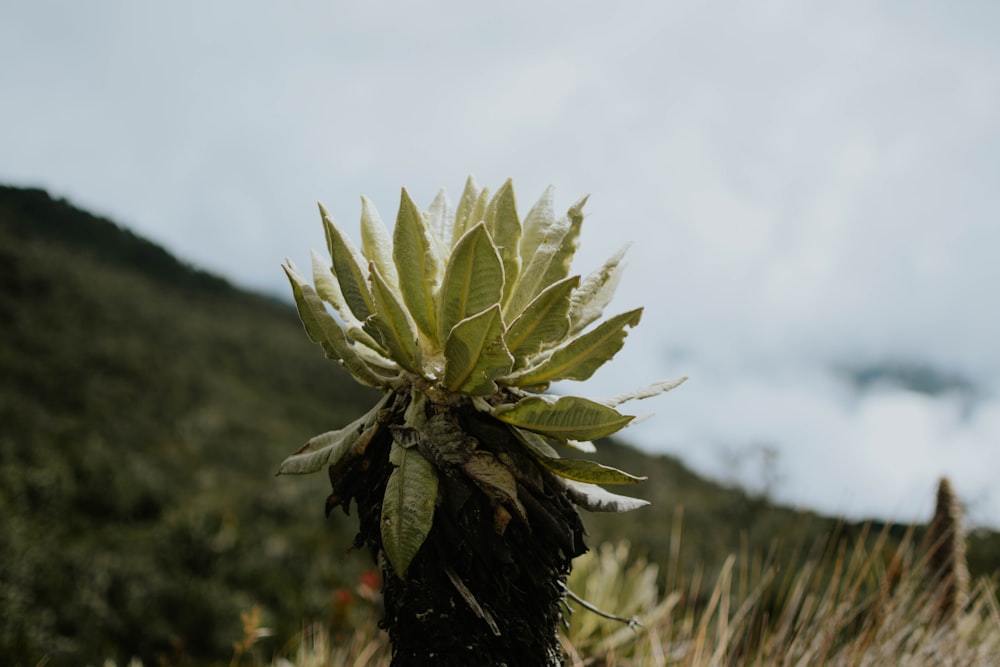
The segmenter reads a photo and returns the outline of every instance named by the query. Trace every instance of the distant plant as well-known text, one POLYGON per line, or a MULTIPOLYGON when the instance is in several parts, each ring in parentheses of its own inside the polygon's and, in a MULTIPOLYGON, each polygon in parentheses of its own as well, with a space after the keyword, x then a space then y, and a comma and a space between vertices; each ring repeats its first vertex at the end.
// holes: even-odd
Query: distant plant
POLYGON ((616 433, 634 418, 615 410, 623 402, 655 395, 679 385, 683 378, 603 401, 542 394, 553 381, 588 379, 622 347, 627 329, 639 323, 641 307, 600 321, 618 283, 624 249, 586 278, 569 274, 583 219, 584 198, 556 218, 550 187, 521 222, 510 180, 493 195, 470 178, 454 210, 442 193, 422 213, 404 189, 391 238, 371 202, 362 197, 360 252, 320 206, 330 260, 313 253, 314 288, 289 261, 285 267, 307 335, 363 384, 381 390, 383 396, 369 412, 344 428, 316 436, 280 466, 280 473, 309 473, 328 468, 332 487, 326 509, 357 503, 360 530, 355 543, 367 546, 384 572, 385 619, 397 665, 561 665, 557 629, 571 559, 584 552, 583 527, 575 506, 597 511, 625 511, 647 503, 604 491, 598 484, 630 484, 644 479, 591 461, 562 457, 555 447, 593 452, 590 441, 616 433))
POLYGON ((935 512, 929 527, 926 539, 929 554, 928 559, 929 580, 933 586, 937 586, 939 614, 942 620, 951 620, 967 600, 969 585, 969 574, 966 559, 966 536, 962 524, 962 510, 947 477, 942 477, 939 482, 935 512))

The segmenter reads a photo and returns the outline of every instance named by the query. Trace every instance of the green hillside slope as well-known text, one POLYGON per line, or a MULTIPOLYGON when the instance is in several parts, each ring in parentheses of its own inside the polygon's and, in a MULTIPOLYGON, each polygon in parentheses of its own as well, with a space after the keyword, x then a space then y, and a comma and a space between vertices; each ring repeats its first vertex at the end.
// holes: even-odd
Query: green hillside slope
MULTIPOLYGON (((325 477, 275 478, 278 462, 312 435, 339 427, 372 403, 372 397, 358 388, 306 338, 291 306, 238 290, 222 280, 182 264, 160 248, 114 225, 36 190, 0 188, 0 663, 33 665, 47 655, 50 665, 100 664, 107 657, 121 662, 136 654, 150 664, 182 655, 201 663, 227 660, 242 633, 240 613, 259 605, 277 648, 301 629, 303 620, 328 618, 335 589, 355 587, 360 571, 370 566, 364 554, 350 553, 355 520, 338 515, 324 519, 325 477)), ((599 448, 601 461, 649 475, 650 481, 627 491, 651 499, 654 506, 626 515, 584 517, 593 543, 627 537, 663 564, 671 557, 671 529, 677 507, 684 507, 683 563, 710 572, 743 544, 763 552, 779 544, 778 557, 821 546, 834 522, 779 507, 699 478, 673 458, 650 456, 611 441, 599 448)), ((971 548, 974 569, 996 567, 996 534, 985 535, 971 548)))
POLYGON ((56 664, 81 664, 81 660, 183 651, 196 656, 225 658, 241 632, 239 612, 261 603, 269 624, 286 636, 298 630, 304 617, 322 617, 333 588, 350 579, 340 556, 351 544, 349 523, 323 520, 324 479, 296 480, 273 477, 279 461, 312 434, 344 423, 369 403, 305 338, 291 307, 237 291, 224 282, 181 265, 160 248, 37 191, 0 190, 0 466, 0 654, 31 665, 46 652, 56 664))

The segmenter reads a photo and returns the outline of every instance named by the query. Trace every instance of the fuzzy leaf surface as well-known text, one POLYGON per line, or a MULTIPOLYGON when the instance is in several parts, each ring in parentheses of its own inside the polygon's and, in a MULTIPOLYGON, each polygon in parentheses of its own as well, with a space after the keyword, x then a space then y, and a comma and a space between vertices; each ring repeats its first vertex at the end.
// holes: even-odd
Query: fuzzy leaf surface
POLYGON ((527 263, 534 255, 536 251, 550 233, 552 227, 556 221, 554 210, 554 187, 550 184, 539 199, 529 211, 522 224, 522 234, 519 251, 523 264, 527 263))
POLYGON ((626 426, 634 417, 622 414, 607 406, 584 398, 572 396, 562 396, 553 401, 551 397, 529 396, 513 404, 497 406, 493 413, 494 417, 513 426, 564 441, 568 439, 581 440, 593 440, 611 435, 626 426))
POLYGON ((405 304, 418 327, 431 339, 437 336, 435 303, 439 277, 439 263, 436 246, 429 232, 423 216, 404 187, 401 196, 400 205, 393 237, 393 257, 397 270, 400 290, 405 304))
POLYGON ((470 214, 469 223, 470 227, 481 221, 486 221, 486 215, 488 206, 490 199, 490 191, 488 187, 484 187, 480 191, 470 214))
POLYGON ((367 413, 343 428, 315 436, 309 439, 304 446, 283 461, 279 468, 278 474, 309 474, 320 470, 325 466, 337 463, 350 449, 366 429, 375 428, 374 424, 379 413, 388 401, 388 397, 380 401, 367 413))
POLYGON ((559 243, 559 250, 554 257, 554 261, 550 262, 541 281, 543 287, 554 283, 566 277, 569 273, 571 263, 579 244, 579 237, 584 217, 583 208, 589 197, 589 195, 583 197, 571 206, 566 215, 569 222, 565 233, 559 243))
POLYGON ((569 310, 570 328, 570 333, 574 334, 584 329, 590 324, 600 318, 605 308, 610 302, 619 283, 624 266, 622 260, 629 246, 625 246, 605 263, 601 268, 589 275, 583 281, 578 290, 573 293, 569 310))
POLYGON ((292 265, 285 264, 283 268, 290 282, 299 315, 308 337, 323 348, 328 358, 341 362, 360 383, 375 387, 382 386, 387 379, 375 373, 361 358, 350 343, 341 327, 326 309, 321 298, 292 265))
POLYGON ((648 501, 612 493, 596 485, 563 478, 563 482, 570 500, 578 506, 590 511, 601 512, 622 512, 629 511, 649 505, 648 501))
POLYGON ((357 320, 364 322, 372 313, 374 308, 371 294, 369 290, 367 277, 363 268, 367 264, 350 239, 343 235, 326 210, 320 205, 323 221, 333 265, 333 272, 337 279, 346 304, 357 320))
POLYGON ((366 197, 362 196, 361 232, 362 244, 362 251, 367 259, 375 264, 388 283, 398 286, 398 277, 392 254, 392 240, 382 219, 373 203, 366 197))
POLYGON ((583 218, 582 214, 578 216, 565 215, 549 227, 543 238, 524 266, 505 306, 505 313, 511 316, 516 316, 547 287, 564 279, 569 275, 570 267, 578 245, 578 240, 583 218))
POLYGON ((660 381, 644 387, 611 397, 611 398, 601 400, 600 402, 611 407, 616 407, 623 403, 634 400, 640 400, 657 396, 661 394, 674 389, 682 384, 688 379, 686 375, 675 379, 660 381))
POLYGON ((477 223, 458 240, 450 256, 440 294, 440 340, 446 340, 451 329, 459 322, 473 315, 483 312, 501 301, 504 281, 504 268, 499 254, 484 223, 477 223))
POLYGON ((382 506, 381 532, 383 548, 397 575, 403 578, 410 563, 424 542, 432 527, 438 488, 438 477, 433 467, 420 453, 416 447, 406 448, 394 442, 390 451, 390 461, 395 467, 388 480, 382 506))
MULTIPOLYGON (((364 348, 369 348, 378 355, 382 355, 384 351, 381 345, 369 334, 362 329, 362 325, 348 308, 329 264, 320 254, 314 251, 311 254, 313 270, 313 281, 317 292, 322 299, 333 306, 342 319, 348 338, 363 344, 355 348, 361 358, 370 365, 369 361, 371 357, 364 348)), ((386 363, 375 363, 375 367, 386 368, 386 363)))
POLYGON ((536 456, 540 464, 552 472, 566 478, 582 482, 596 484, 630 484, 644 481, 648 478, 634 476, 621 470, 592 461, 579 459, 559 458, 536 456))
POLYGON ((428 208, 426 222, 431 238, 437 245, 437 255, 442 258, 447 257, 451 248, 453 213, 450 203, 443 188, 436 195, 428 208))
POLYGON ((609 319, 590 331, 581 335, 555 350, 543 361, 535 366, 513 375, 510 380, 522 386, 533 386, 564 379, 586 380, 599 368, 613 357, 622 347, 627 333, 624 328, 636 326, 641 318, 643 308, 637 308, 609 319))
POLYGON ((487 310, 464 320, 453 327, 445 343, 445 353, 446 361, 444 382, 449 391, 460 392, 475 396, 492 394, 497 390, 495 378, 510 371, 514 361, 503 340, 504 329, 499 304, 487 310))
POLYGON ((511 426, 510 430, 533 456, 547 458, 559 458, 558 452, 541 436, 536 433, 511 426))
POLYGON ((647 477, 638 477, 622 471, 589 460, 565 459, 560 457, 554 448, 549 445, 540 435, 513 426, 511 430, 533 457, 549 470, 567 479, 597 484, 627 484, 645 481, 647 477))
POLYGON ((479 221, 473 219, 473 214, 480 192, 480 187, 471 174, 467 179, 464 189, 456 209, 454 227, 452 231, 452 235, 450 239, 452 246, 472 227, 479 221))
POLYGON ((332 265, 313 249, 310 253, 315 289, 321 299, 332 305, 342 317, 345 310, 353 319, 353 315, 347 308, 339 287, 332 271, 332 265))
POLYGON ((485 217, 489 225, 489 231, 501 258, 506 282, 504 289, 504 302, 509 295, 519 275, 521 266, 520 248, 521 228, 512 181, 508 179, 496 193, 490 203, 485 217))
POLYGON ((376 307, 376 315, 370 320, 381 335, 382 342, 392 358, 401 366, 417 374, 421 373, 420 351, 417 339, 417 334, 409 315, 373 262, 371 268, 372 290, 376 307))
POLYGON ((528 357, 538 352, 545 344, 560 340, 565 336, 569 328, 568 312, 571 293, 579 283, 579 276, 573 276, 549 286, 538 295, 512 323, 505 335, 505 339, 517 366, 523 365, 528 357))

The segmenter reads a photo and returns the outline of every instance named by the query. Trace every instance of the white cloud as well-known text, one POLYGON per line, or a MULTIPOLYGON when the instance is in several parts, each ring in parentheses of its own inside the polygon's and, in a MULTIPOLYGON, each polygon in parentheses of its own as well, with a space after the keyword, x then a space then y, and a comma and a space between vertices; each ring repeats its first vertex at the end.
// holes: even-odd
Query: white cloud
POLYGON ((424 203, 444 184, 455 198, 470 171, 493 188, 512 175, 525 208, 552 181, 563 208, 587 191, 593 193, 577 269, 588 272, 629 239, 635 242, 615 310, 646 303, 647 313, 614 366, 595 377, 594 395, 612 394, 652 380, 688 373, 692 382, 654 403, 659 416, 633 431, 648 448, 670 447, 705 470, 717 469, 721 449, 771 442, 780 446, 787 498, 836 511, 908 514, 940 472, 954 471, 956 486, 982 498, 984 516, 998 516, 979 462, 996 463, 1000 425, 990 400, 960 419, 948 399, 874 393, 856 401, 823 370, 835 362, 907 358, 957 369, 990 387, 1000 369, 1000 312, 995 309, 1000 206, 1000 47, 994 38, 998 10, 990 3, 949 7, 847 3, 809 6, 785 1, 717 6, 691 2, 537 4, 518 1, 490 7, 443 1, 395 8, 392 14, 370 5, 179 2, 152 7, 125 2, 18 4, 0 9, 0 58, 20 65, 0 70, 0 180, 39 184, 130 225, 181 255, 252 287, 284 294, 278 263, 287 253, 306 265, 307 249, 323 245, 313 202, 323 200, 337 218, 356 230, 360 194, 370 195, 391 221, 402 184, 424 203), (902 441, 914 452, 898 462, 902 441))

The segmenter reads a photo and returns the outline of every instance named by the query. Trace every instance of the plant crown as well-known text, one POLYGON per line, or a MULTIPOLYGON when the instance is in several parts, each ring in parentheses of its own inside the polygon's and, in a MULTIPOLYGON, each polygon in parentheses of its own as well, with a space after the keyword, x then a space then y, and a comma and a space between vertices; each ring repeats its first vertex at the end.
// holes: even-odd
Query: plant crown
POLYGON ((561 457, 553 444, 593 452, 591 441, 618 432, 635 418, 615 409, 622 402, 656 395, 679 385, 685 378, 667 381, 605 401, 542 394, 556 380, 587 380, 623 346, 627 330, 640 322, 641 307, 600 321, 621 276, 624 248, 584 279, 569 272, 577 248, 586 197, 573 204, 564 216, 555 217, 551 185, 522 221, 510 179, 491 195, 470 176, 456 208, 441 191, 426 211, 421 211, 404 188, 392 236, 369 199, 362 197, 360 250, 319 205, 330 259, 313 252, 313 287, 290 260, 284 266, 306 334, 358 381, 385 394, 369 412, 342 429, 315 436, 281 464, 279 474, 314 472, 360 455, 381 428, 392 430, 391 472, 382 508, 382 547, 400 577, 430 531, 437 497, 438 473, 443 466, 458 466, 499 505, 494 526, 501 533, 513 516, 526 521, 512 470, 501 458, 476 448, 475 439, 464 433, 453 416, 459 408, 475 409, 505 426, 537 464, 556 475, 575 504, 594 511, 627 511, 647 502, 613 494, 596 485, 633 483, 645 479, 591 461, 561 457))

